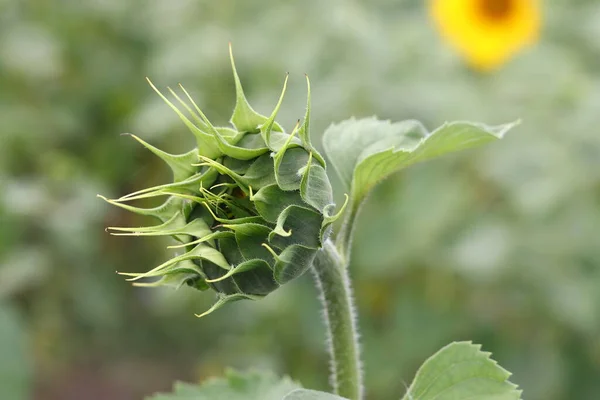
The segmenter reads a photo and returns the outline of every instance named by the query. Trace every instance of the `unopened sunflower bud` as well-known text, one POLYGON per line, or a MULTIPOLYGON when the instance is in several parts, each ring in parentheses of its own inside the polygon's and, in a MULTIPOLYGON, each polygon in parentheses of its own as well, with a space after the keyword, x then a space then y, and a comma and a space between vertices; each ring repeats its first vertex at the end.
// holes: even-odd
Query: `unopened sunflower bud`
POLYGON ((146 273, 123 273, 138 286, 181 285, 186 284, 201 290, 214 289, 220 298, 205 315, 234 300, 261 298, 285 283, 301 275, 311 266, 317 252, 330 232, 330 226, 341 213, 344 207, 336 213, 324 158, 312 147, 309 136, 310 88, 308 84, 308 102, 304 119, 288 134, 275 120, 286 90, 287 76, 277 105, 269 117, 260 115, 251 108, 244 95, 230 50, 236 90, 236 104, 231 120, 232 127, 214 127, 182 86, 181 91, 187 101, 169 89, 182 111, 150 83, 153 88, 178 115, 197 140, 197 148, 180 155, 168 154, 132 135, 139 142, 163 160, 172 170, 174 179, 172 183, 144 189, 114 200, 104 199, 110 203, 136 213, 157 218, 162 222, 155 226, 135 228, 107 228, 115 235, 154 236, 170 236, 180 243, 173 247, 183 249, 184 253, 174 257, 146 273), (150 197, 167 197, 161 206, 147 209, 131 206, 129 202, 150 197), (155 280, 149 282, 141 282, 147 278, 155 280))

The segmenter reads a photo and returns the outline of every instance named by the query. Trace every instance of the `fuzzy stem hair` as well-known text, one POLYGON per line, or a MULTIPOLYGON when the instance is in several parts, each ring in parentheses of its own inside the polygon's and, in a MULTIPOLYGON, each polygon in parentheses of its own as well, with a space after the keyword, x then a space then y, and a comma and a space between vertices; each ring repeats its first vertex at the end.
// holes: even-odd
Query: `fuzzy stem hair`
POLYGON ((352 400, 362 400, 364 396, 357 321, 347 265, 331 241, 327 239, 322 249, 318 252, 312 268, 316 286, 319 292, 323 308, 323 315, 327 331, 330 360, 330 381, 336 394, 352 400))

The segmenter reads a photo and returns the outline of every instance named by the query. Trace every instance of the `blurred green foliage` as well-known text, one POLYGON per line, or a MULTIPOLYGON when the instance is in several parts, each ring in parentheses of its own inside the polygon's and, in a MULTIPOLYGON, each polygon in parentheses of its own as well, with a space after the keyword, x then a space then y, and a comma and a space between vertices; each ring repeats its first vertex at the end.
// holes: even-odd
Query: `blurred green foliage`
POLYGON ((3 303, 0 307, 0 354, 2 354, 0 361, 0 385, 3 397, 13 399, 27 398, 31 390, 31 369, 29 352, 26 345, 26 337, 21 322, 13 309, 3 303))
MULTIPOLYGON (((147 74, 161 87, 183 82, 212 121, 225 124, 233 107, 233 82, 228 64, 227 42, 232 40, 239 71, 252 105, 267 114, 275 104, 286 70, 291 74, 290 90, 280 114, 288 129, 304 114, 305 90, 303 72, 310 74, 313 90, 313 142, 329 124, 351 116, 422 120, 430 129, 448 120, 465 119, 495 124, 522 118, 523 124, 498 144, 415 167, 386 181, 372 195, 359 220, 352 270, 358 303, 369 399, 397 399, 423 360, 451 340, 473 339, 511 372, 529 400, 597 399, 600 393, 600 119, 600 4, 591 0, 558 0, 544 3, 544 28, 541 41, 495 74, 483 75, 471 71, 440 41, 421 0, 274 1, 106 0, 49 2, 0 0, 0 298, 20 315, 0 320, 0 332, 23 329, 11 349, 24 339, 34 360, 34 399, 130 399, 170 388, 173 379, 194 380, 222 373, 224 366, 272 368, 316 389, 327 389, 327 360, 315 293, 309 275, 258 303, 237 303, 206 319, 197 321, 192 313, 204 310, 214 299, 191 290, 133 289, 113 271, 143 271, 169 257, 163 241, 111 238, 102 228, 139 224, 143 221, 110 207, 94 196, 98 193, 116 196, 168 180, 168 171, 149 152, 119 133, 131 132, 168 151, 187 151, 194 140, 143 80, 147 74)), ((29 364, 16 350, 10 365, 29 364)), ((0 393, 6 398, 8 387, 0 376, 0 393)), ((14 354, 2 352, 2 363, 14 354)))

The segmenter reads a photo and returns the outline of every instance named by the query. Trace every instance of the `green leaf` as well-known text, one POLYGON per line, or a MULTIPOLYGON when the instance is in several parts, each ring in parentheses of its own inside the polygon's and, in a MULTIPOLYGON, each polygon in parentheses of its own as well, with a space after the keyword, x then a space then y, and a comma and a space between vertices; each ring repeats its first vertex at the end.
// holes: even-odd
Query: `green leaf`
POLYGON ((323 143, 327 153, 342 181, 351 192, 350 202, 356 208, 376 184, 398 171, 412 164, 456 151, 466 149, 501 138, 515 123, 493 127, 469 122, 455 122, 447 123, 430 133, 417 121, 412 120, 395 123, 369 118, 360 120, 350 119, 329 127, 324 134, 323 143))
POLYGON ((403 400, 521 400, 521 392, 515 385, 508 381, 510 373, 498 365, 494 360, 490 359, 490 353, 481 351, 479 345, 475 345, 470 342, 454 342, 443 348, 427 360, 418 371, 403 400))
POLYGON ((348 400, 333 394, 317 391, 305 389, 296 389, 285 396, 282 400, 348 400))
POLYGON ((146 398, 146 400, 280 400, 289 393, 300 387, 299 385, 287 378, 279 378, 274 374, 270 372, 250 372, 242 373, 229 370, 224 378, 215 378, 207 380, 200 385, 195 385, 183 383, 175 383, 173 393, 167 394, 157 394, 146 398))
POLYGON ((26 335, 17 315, 11 308, 0 304, 0 390, 3 398, 15 400, 24 400, 30 398, 31 376, 31 366, 27 357, 26 344, 26 335))

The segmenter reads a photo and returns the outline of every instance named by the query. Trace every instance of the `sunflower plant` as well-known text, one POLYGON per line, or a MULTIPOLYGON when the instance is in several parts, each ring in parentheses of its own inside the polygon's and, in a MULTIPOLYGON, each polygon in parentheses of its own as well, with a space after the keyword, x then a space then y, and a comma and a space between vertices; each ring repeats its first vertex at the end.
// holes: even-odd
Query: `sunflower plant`
MULTIPOLYGON (((500 139, 514 124, 491 126, 468 122, 449 122, 431 132, 415 120, 391 123, 373 118, 351 119, 331 125, 323 135, 323 154, 311 143, 310 126, 311 105, 309 80, 307 102, 302 118, 289 132, 276 120, 286 92, 287 75, 280 95, 270 115, 261 115, 248 104, 229 47, 236 93, 236 103, 228 127, 214 126, 182 85, 177 92, 169 88, 170 99, 150 82, 151 86, 180 119, 196 140, 197 146, 184 154, 168 154, 136 136, 130 135, 159 158, 172 170, 173 182, 139 190, 116 199, 101 197, 111 204, 144 216, 153 217, 159 223, 143 227, 111 227, 106 229, 114 235, 167 236, 174 240, 178 254, 145 273, 121 273, 136 286, 185 286, 214 293, 215 305, 196 316, 204 317, 228 303, 240 300, 259 300, 310 270, 320 295, 328 337, 332 394, 303 388, 295 381, 266 372, 226 372, 225 377, 205 381, 201 385, 177 383, 171 394, 156 394, 150 399, 218 399, 305 400, 364 399, 367 391, 363 387, 358 328, 349 274, 353 233, 357 216, 370 191, 381 181, 412 164, 500 139), (329 176, 331 169, 336 172, 343 186, 344 196, 334 196, 329 176), (150 208, 137 207, 135 201, 149 198, 163 199, 158 206, 150 208), (337 205, 334 198, 345 198, 337 205)), ((508 379, 510 374, 472 342, 454 342, 437 352, 422 365, 404 395, 405 400, 495 399, 518 400, 522 393, 508 379)))

